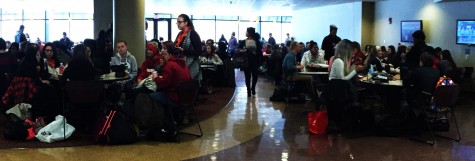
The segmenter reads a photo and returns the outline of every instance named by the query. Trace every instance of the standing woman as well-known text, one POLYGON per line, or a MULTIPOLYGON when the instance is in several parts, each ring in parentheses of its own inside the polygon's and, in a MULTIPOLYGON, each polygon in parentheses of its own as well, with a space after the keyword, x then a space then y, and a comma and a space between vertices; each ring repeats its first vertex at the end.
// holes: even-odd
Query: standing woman
POLYGON ((246 39, 244 44, 240 44, 239 48, 241 49, 245 48, 248 56, 248 68, 244 68, 243 70, 245 74, 245 79, 247 90, 248 97, 249 97, 256 94, 255 88, 257 83, 258 77, 258 69, 262 62, 263 53, 262 52, 262 46, 260 42, 259 43, 260 37, 259 33, 255 33, 255 28, 251 27, 247 27, 246 35, 247 39, 246 39), (252 87, 251 84, 251 76, 252 78, 252 87))
POLYGON ((179 30, 182 30, 178 34, 174 42, 176 46, 182 49, 185 57, 185 61, 188 67, 190 73, 193 80, 201 80, 202 76, 200 68, 200 62, 199 57, 202 51, 201 40, 199 34, 195 30, 192 22, 189 17, 185 14, 180 14, 177 19, 176 23, 179 30))

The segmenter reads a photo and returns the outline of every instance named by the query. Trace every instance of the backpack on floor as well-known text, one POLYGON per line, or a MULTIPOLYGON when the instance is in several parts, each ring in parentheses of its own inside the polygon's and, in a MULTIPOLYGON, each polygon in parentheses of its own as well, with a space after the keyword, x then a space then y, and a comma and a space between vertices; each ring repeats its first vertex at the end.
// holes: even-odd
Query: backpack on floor
POLYGON ((108 114, 104 123, 103 121, 102 127, 99 132, 97 140, 99 143, 108 144, 118 145, 119 144, 130 144, 135 142, 138 141, 138 133, 136 129, 133 124, 129 121, 125 115, 115 110, 111 110, 108 114))
POLYGON ((270 101, 277 102, 285 102, 286 94, 286 90, 278 89, 280 88, 275 88, 274 91, 273 95, 269 98, 270 101))
POLYGON ((159 126, 162 124, 164 116, 163 115, 163 110, 159 104, 158 102, 154 102, 154 100, 150 97, 148 93, 141 93, 137 95, 135 102, 135 122, 138 127, 142 130, 143 129, 148 129, 155 126, 159 126))

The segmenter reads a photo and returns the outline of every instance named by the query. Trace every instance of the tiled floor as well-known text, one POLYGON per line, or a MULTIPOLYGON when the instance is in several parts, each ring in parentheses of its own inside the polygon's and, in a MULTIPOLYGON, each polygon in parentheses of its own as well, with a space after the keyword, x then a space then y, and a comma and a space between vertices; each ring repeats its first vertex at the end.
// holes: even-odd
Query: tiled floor
MULTIPOLYGON (((183 138, 181 144, 144 141, 132 145, 116 146, 90 146, 66 148, 32 149, 8 149, 0 150, 0 160, 112 160, 224 160, 228 161, 239 160, 257 160, 262 161, 279 160, 283 161, 290 160, 300 161, 305 160, 376 160, 388 161, 399 160, 413 160, 417 161, 426 160, 475 160, 475 104, 474 95, 463 95, 460 99, 457 114, 463 140, 458 143, 439 138, 434 146, 416 142, 403 137, 383 137, 371 136, 353 139, 348 139, 344 136, 337 134, 331 134, 318 136, 307 133, 306 112, 312 111, 314 107, 313 103, 299 104, 289 104, 270 102, 269 98, 272 94, 274 88, 273 84, 264 78, 260 78, 257 90, 257 96, 247 97, 247 92, 244 86, 242 73, 237 70, 237 86, 235 95, 230 104, 213 117, 202 122, 204 136, 200 138, 190 137, 183 138)), ((189 130, 194 130, 191 126, 189 130)))

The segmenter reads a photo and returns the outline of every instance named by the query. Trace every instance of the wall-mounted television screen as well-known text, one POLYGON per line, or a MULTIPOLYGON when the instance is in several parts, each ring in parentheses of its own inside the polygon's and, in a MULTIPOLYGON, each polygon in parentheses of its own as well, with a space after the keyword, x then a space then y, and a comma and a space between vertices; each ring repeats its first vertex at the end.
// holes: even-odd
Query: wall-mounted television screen
POLYGON ((475 19, 473 20, 457 20, 457 26, 456 43, 459 44, 475 44, 475 19))
POLYGON ((422 30, 423 29, 422 20, 403 20, 405 21, 401 21, 401 42, 413 42, 412 34, 416 31, 418 30, 422 30))

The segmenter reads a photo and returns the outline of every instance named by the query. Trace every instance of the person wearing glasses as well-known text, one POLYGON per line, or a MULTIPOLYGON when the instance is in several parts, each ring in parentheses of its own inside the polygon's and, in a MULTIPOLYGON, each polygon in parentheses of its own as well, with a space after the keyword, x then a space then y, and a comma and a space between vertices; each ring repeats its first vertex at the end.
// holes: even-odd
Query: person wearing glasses
POLYGON ((325 64, 324 56, 323 52, 319 53, 319 50, 318 45, 316 42, 312 41, 310 41, 308 47, 310 50, 304 53, 301 61, 300 64, 304 67, 303 70, 304 71, 306 72, 311 71, 311 68, 315 68, 319 66, 318 64, 325 64))
POLYGON ((41 56, 45 61, 47 65, 48 73, 49 73, 53 76, 57 76, 58 73, 57 73, 56 69, 60 67, 60 63, 61 63, 57 56, 55 47, 54 47, 53 43, 46 43, 41 54, 41 56))
POLYGON ((200 37, 196 31, 195 32, 194 26, 188 15, 184 14, 180 14, 177 19, 176 25, 180 31, 177 36, 174 42, 178 48, 182 49, 185 57, 185 61, 188 66, 189 71, 193 80, 201 80, 202 76, 200 68, 200 62, 199 57, 202 52, 202 48, 201 41, 200 37))

